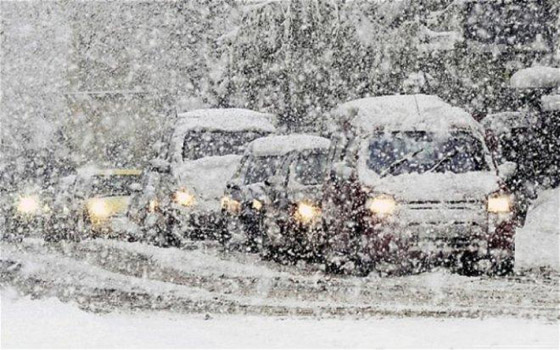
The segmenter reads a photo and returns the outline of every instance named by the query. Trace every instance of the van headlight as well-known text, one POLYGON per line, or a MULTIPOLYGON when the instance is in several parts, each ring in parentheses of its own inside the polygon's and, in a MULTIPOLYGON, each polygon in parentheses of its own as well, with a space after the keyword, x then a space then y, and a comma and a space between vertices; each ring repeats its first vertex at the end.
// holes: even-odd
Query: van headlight
POLYGON ((175 202, 181 205, 186 207, 190 207, 194 205, 195 203, 195 196, 185 190, 182 189, 175 192, 174 197, 175 202))
POLYGON ((509 213, 512 211, 513 199, 511 195, 503 193, 499 193, 497 194, 493 194, 488 197, 487 204, 487 211, 491 213, 509 213))
POLYGON ((148 211, 153 213, 154 212, 158 209, 159 205, 158 199, 154 198, 150 200, 149 199, 148 206, 148 211))
POLYGON ((111 214, 111 209, 107 202, 105 200, 101 199, 92 199, 88 204, 88 213, 93 217, 97 219, 101 219, 109 217, 111 214))
POLYGON ((396 207, 396 203, 395 199, 391 196, 387 195, 380 195, 370 199, 366 202, 366 206, 372 213, 380 215, 390 215, 394 212, 396 207))
POLYGON ((294 215, 297 221, 306 224, 310 223, 314 221, 321 215, 321 211, 320 207, 311 203, 307 202, 299 202, 294 215))
POLYGON ((30 215, 39 213, 40 209, 40 205, 39 198, 37 195, 31 195, 29 196, 19 197, 17 204, 17 211, 22 214, 25 214, 30 215))
POLYGON ((228 196, 224 196, 221 200, 221 205, 222 209, 232 214, 238 214, 241 210, 241 203, 238 201, 228 196))
POLYGON ((256 210, 256 211, 260 211, 262 209, 263 205, 264 204, 260 201, 256 199, 255 198, 252 202, 252 208, 256 210))

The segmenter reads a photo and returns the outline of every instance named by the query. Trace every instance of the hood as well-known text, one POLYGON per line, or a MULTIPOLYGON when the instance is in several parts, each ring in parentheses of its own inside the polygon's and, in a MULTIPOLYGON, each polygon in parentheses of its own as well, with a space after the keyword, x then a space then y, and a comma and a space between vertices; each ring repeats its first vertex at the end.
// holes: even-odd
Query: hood
POLYGON ((240 162, 242 156, 236 155, 221 156, 207 157, 192 161, 185 161, 178 164, 173 167, 172 171, 179 188, 184 188, 188 191, 192 191, 198 204, 207 205, 219 205, 219 200, 224 193, 227 182, 232 178, 240 162))
POLYGON ((441 201, 464 200, 480 200, 499 189, 498 177, 492 171, 476 172, 469 172, 460 174, 448 173, 428 173, 420 174, 414 173, 395 176, 387 176, 382 178, 374 172, 365 168, 359 175, 359 179, 362 184, 371 188, 372 192, 377 193, 383 193, 395 196, 398 199, 406 201, 441 201))

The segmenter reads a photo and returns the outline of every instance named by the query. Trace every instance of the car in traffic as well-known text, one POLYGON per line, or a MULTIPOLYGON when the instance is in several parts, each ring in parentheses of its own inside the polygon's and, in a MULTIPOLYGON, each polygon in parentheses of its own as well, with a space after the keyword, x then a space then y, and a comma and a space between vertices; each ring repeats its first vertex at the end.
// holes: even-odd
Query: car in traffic
POLYGON ((321 176, 323 168, 326 164, 326 154, 330 144, 329 140, 318 136, 303 134, 291 134, 289 135, 277 135, 260 138, 250 143, 235 175, 228 184, 222 202, 222 211, 225 223, 224 227, 228 242, 243 242, 248 250, 263 252, 263 248, 268 251, 291 251, 293 231, 301 227, 312 228, 316 218, 309 216, 306 205, 320 198, 317 194, 318 186, 322 180, 321 176), (303 217, 297 210, 293 212, 293 205, 300 206, 299 211, 303 212, 303 217), (276 232, 269 238, 269 230, 276 232), (283 238, 276 237, 284 234, 283 238))
POLYGON ((129 217, 139 228, 141 239, 164 245, 178 245, 186 238, 202 239, 215 238, 222 232, 221 202, 227 182, 235 173, 247 144, 255 139, 269 135, 276 131, 274 124, 276 119, 275 115, 244 109, 228 108, 230 109, 201 109, 179 114, 171 130, 165 155, 160 156, 152 166, 152 174, 146 174, 144 190, 135 199, 129 217))
POLYGON ((351 101, 338 106, 331 114, 331 118, 343 121, 344 129, 334 138, 329 165, 329 175, 323 192, 322 207, 326 239, 322 254, 328 270, 362 274, 375 270, 384 273, 401 273, 421 270, 435 264, 446 265, 466 274, 491 273, 506 273, 512 270, 515 228, 512 222, 515 200, 499 176, 496 165, 485 143, 484 130, 466 111, 448 104, 437 96, 423 95, 393 95, 367 98, 351 101))
POLYGON ((105 237, 112 237, 125 238, 128 234, 128 227, 125 216, 133 193, 141 188, 140 181, 142 171, 138 169, 125 168, 102 169, 95 167, 78 168, 75 175, 64 178, 58 187, 58 192, 51 202, 50 211, 45 223, 45 239, 55 241, 62 239, 69 239, 78 240, 86 238, 105 237))

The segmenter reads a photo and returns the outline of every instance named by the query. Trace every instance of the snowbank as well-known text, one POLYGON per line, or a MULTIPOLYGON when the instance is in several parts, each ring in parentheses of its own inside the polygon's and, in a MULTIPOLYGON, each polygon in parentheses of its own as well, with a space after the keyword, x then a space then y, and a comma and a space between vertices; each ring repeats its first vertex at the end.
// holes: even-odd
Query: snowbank
POLYGON ((514 88, 546 88, 555 87, 560 85, 560 68, 546 67, 540 66, 523 69, 515 73, 510 79, 510 86, 514 88))
POLYGON ((210 315, 182 315, 163 312, 135 313, 90 314, 54 299, 36 300, 21 298, 13 290, 2 290, 2 347, 39 348, 174 348, 275 347, 412 347, 416 348, 425 347, 556 347, 559 340, 557 324, 534 320, 498 319, 471 320, 467 319, 427 319, 411 318, 399 319, 393 318, 358 320, 351 319, 323 320, 308 318, 249 317, 210 315))
POLYGON ((353 125, 365 132, 372 133, 381 129, 389 131, 400 131, 405 130, 410 131, 419 130, 424 131, 443 132, 447 133, 450 129, 465 128, 481 131, 481 127, 465 110, 450 105, 437 96, 419 94, 417 95, 397 95, 366 98, 346 102, 334 110, 334 115, 356 116, 352 121, 353 125))
POLYGON ((260 138, 250 143, 247 148, 254 154, 259 156, 276 155, 282 155, 294 151, 302 151, 310 149, 327 149, 330 145, 330 141, 325 138, 317 136, 302 134, 292 134, 290 135, 286 135, 272 136, 260 138))
POLYGON ((560 188, 542 192, 529 210, 524 227, 518 230, 515 237, 515 259, 516 269, 521 270, 544 268, 550 268, 556 271, 560 271, 560 260, 559 256, 560 244, 560 217, 559 213, 560 209, 560 188))

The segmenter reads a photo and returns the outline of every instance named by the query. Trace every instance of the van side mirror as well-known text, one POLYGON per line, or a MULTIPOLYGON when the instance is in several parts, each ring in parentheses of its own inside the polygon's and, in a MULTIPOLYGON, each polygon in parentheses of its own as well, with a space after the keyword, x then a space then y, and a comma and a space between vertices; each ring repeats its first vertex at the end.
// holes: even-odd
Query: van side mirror
POLYGON ((139 183, 136 182, 129 185, 129 189, 134 192, 138 192, 142 191, 142 185, 139 183))
POLYGON ((516 163, 509 161, 507 161, 498 166, 498 170, 499 176, 505 179, 506 179, 512 176, 515 171, 517 167, 516 163))
POLYGON ((163 159, 154 159, 150 161, 150 166, 152 170, 157 172, 160 173, 166 174, 170 173, 171 169, 170 163, 167 161, 163 159))
POLYGON ((238 181, 232 181, 234 180, 230 181, 226 184, 226 188, 230 190, 238 190, 240 189, 240 185, 238 181))
POLYGON ((337 162, 333 164, 332 173, 338 177, 344 179, 350 179, 353 169, 350 167, 344 162, 337 162))
POLYGON ((274 187, 281 186, 283 182, 283 177, 276 175, 277 176, 272 176, 268 178, 264 181, 264 184, 269 187, 274 187))

